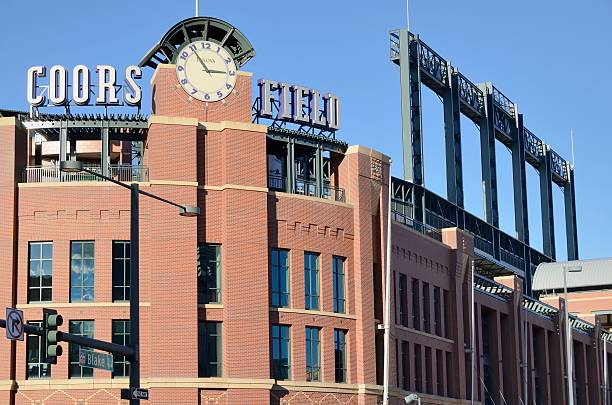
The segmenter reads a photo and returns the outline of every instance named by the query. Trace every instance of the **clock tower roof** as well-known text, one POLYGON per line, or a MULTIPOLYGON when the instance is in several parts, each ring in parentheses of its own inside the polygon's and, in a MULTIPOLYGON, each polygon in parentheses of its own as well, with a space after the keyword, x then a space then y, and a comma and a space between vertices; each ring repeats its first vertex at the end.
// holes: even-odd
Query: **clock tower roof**
POLYGON ((142 59, 139 64, 140 67, 150 67, 154 69, 160 64, 174 63, 181 48, 186 44, 197 40, 201 40, 213 42, 221 46, 231 54, 239 69, 255 56, 255 51, 251 43, 242 32, 228 22, 212 17, 192 17, 175 24, 161 39, 142 59))

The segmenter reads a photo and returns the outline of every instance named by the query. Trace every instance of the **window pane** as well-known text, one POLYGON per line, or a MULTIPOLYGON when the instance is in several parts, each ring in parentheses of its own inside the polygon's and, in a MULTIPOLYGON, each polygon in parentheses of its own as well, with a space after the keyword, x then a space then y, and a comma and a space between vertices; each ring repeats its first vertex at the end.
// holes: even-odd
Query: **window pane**
MULTIPOLYGON (((130 320, 112 320, 112 343, 118 344, 126 346, 130 344, 130 320)), ((112 377, 124 377, 129 375, 129 362, 125 356, 115 354, 113 357, 113 370, 112 377)))
MULTIPOLYGON (((79 363, 79 349, 80 345, 69 343, 69 378, 93 377, 93 368, 80 367, 79 363)), ((69 321, 69 332, 78 335, 93 338, 94 336, 94 324, 92 320, 82 321, 69 321)))
POLYGON ((52 242, 31 242, 29 245, 30 258, 29 256, 28 285, 29 290, 28 295, 29 302, 38 302, 47 301, 41 296, 50 297, 50 292, 41 293, 40 287, 46 287, 50 290, 52 286, 52 242))
POLYGON ((318 263, 319 259, 319 255, 314 253, 305 252, 304 257, 305 269, 304 267, 305 281, 305 308, 314 310, 319 309, 319 267, 318 263))
POLYGON ((335 362, 335 383, 342 383, 347 382, 347 372, 346 367, 347 363, 346 358, 346 331, 342 330, 334 329, 334 340, 335 362))
POLYGON ((272 325, 272 372, 273 378, 280 380, 290 379, 290 349, 289 326, 283 325, 272 325))
POLYGON ((221 303, 221 245, 204 244, 198 248, 198 262, 197 266, 198 288, 198 300, 200 304, 215 303, 221 303))
POLYGON ((271 254, 272 259, 271 262, 271 304, 275 307, 289 307, 289 266, 288 259, 289 251, 277 249, 272 249, 271 254))
POLYGON ((94 242, 89 241, 85 242, 79 241, 73 241, 71 244, 72 259, 71 260, 71 277, 70 281, 71 287, 70 297, 72 302, 90 301, 94 300, 95 265, 94 258, 94 242))
POLYGON ((222 363, 221 359, 222 353, 222 324, 219 322, 214 322, 200 321, 198 325, 199 344, 198 353, 199 377, 222 377, 222 363))
MULTIPOLYGON (((26 372, 26 378, 30 379, 41 378, 49 378, 51 375, 51 370, 50 365, 44 362, 44 352, 46 348, 45 338, 32 334, 28 334, 26 338, 26 359, 27 363, 26 372)), ((32 322, 27 323, 34 326, 42 326, 42 321, 34 321, 32 322)))
POLYGON ((112 267, 113 301, 125 301, 129 300, 129 289, 130 275, 129 270, 130 266, 129 245, 129 241, 113 241, 113 260, 112 267))

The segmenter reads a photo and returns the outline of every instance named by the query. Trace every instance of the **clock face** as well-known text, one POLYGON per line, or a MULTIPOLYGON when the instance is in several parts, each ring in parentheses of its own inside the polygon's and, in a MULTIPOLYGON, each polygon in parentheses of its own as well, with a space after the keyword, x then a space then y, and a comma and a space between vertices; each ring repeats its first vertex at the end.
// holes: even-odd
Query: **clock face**
POLYGON ((179 52, 176 62, 176 71, 179 82, 185 91, 192 97, 201 101, 210 102, 222 100, 230 94, 235 87, 236 77, 236 65, 230 54, 222 47, 215 43, 208 41, 195 41, 184 46, 179 52))

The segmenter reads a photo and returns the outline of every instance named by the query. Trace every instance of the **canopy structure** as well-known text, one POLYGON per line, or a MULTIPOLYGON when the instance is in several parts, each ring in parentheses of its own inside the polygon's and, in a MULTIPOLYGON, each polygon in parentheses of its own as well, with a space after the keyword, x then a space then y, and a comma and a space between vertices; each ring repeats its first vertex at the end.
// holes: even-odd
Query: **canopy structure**
POLYGON ((542 291, 564 290, 564 269, 567 269, 567 286, 568 290, 575 291, 594 289, 612 289, 612 258, 604 259, 578 260, 573 261, 544 263, 539 264, 533 278, 533 290, 542 291))

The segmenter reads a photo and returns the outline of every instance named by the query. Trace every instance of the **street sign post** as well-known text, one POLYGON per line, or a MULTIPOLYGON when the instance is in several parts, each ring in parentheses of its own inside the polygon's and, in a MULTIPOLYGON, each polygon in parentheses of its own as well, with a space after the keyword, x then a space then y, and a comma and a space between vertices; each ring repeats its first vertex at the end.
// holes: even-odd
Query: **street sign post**
POLYGON ((131 388, 127 389, 121 389, 121 399, 127 399, 132 400, 130 399, 141 400, 148 400, 149 398, 149 393, 147 389, 137 388, 131 388))
POLYGON ((79 348, 79 365, 83 367, 95 368, 102 369, 108 371, 113 371, 113 356, 109 354, 97 352, 90 350, 79 348))
POLYGON ((12 308, 6 308, 6 335, 8 339, 13 340, 17 340, 24 341, 24 324, 23 311, 12 308))

